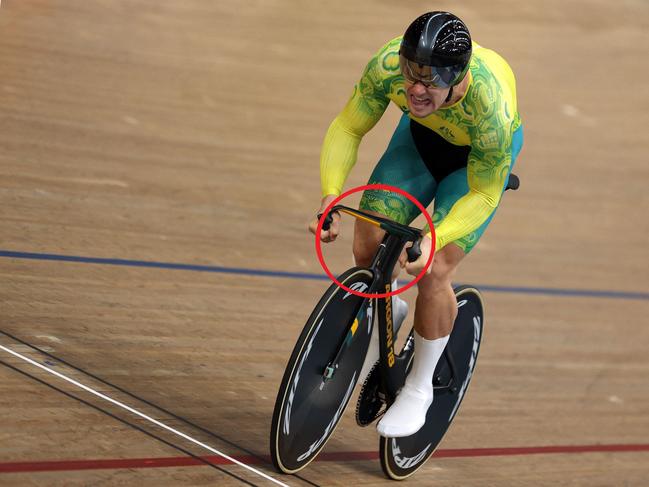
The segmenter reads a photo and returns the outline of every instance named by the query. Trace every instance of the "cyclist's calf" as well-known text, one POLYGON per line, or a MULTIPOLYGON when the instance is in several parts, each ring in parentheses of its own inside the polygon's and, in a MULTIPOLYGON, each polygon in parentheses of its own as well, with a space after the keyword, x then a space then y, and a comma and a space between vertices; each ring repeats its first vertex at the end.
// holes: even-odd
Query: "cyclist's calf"
POLYGON ((452 281, 461 260, 466 255, 460 248, 453 244, 449 244, 435 254, 430 273, 422 278, 418 284, 417 306, 415 320, 415 327, 419 334, 428 339, 440 338, 450 333, 457 314, 457 308, 452 285, 452 281))

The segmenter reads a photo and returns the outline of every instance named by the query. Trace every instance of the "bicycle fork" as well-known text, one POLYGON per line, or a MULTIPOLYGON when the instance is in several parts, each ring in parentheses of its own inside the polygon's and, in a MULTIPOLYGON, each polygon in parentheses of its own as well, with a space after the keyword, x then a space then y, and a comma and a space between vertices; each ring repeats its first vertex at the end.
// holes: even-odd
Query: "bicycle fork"
MULTIPOLYGON (((386 234, 375 255, 370 268, 373 273, 373 279, 369 289, 369 293, 391 293, 391 276, 394 266, 397 263, 401 250, 407 241, 397 235, 386 234)), ((386 298, 376 298, 374 304, 379 316, 379 336, 381 357, 384 358, 387 352, 391 367, 395 362, 393 325, 392 318, 392 305, 391 296, 386 298), (387 315, 388 320, 382 320, 387 315)), ((373 305, 367 301, 371 298, 366 298, 360 305, 353 322, 349 324, 349 329, 341 341, 333 358, 325 367, 323 373, 323 384, 333 378, 343 355, 364 316, 363 311, 373 305), (363 315, 360 320, 358 315, 363 315)))

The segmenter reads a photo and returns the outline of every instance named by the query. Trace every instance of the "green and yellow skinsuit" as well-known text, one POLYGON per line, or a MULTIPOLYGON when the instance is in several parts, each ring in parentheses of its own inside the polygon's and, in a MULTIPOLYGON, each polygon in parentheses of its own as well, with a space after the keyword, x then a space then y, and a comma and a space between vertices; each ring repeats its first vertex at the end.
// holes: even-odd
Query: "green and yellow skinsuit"
MULTIPOLYGON (((400 71, 398 54, 401 41, 399 37, 389 42, 371 59, 345 107, 330 125, 323 144, 320 163, 323 195, 340 195, 344 183, 356 160, 360 140, 378 121, 392 100, 404 113, 385 153, 374 170, 369 182, 396 186, 412 194, 426 207, 435 199, 433 219, 436 232, 436 251, 453 241, 467 253, 473 248, 491 220, 502 196, 509 174, 523 142, 522 128, 517 109, 515 79, 509 66, 498 54, 474 43, 468 74, 469 82, 465 95, 453 105, 439 109, 425 118, 413 117, 409 112, 403 78, 400 71), (466 154, 463 160, 444 172, 436 171, 436 165, 448 167, 449 161, 438 159, 457 152, 466 154), (422 147, 433 147, 424 153, 422 147)), ((360 205, 362 209, 377 211, 401 223, 409 224, 420 212, 410 201, 400 195, 383 191, 365 191, 360 205)))

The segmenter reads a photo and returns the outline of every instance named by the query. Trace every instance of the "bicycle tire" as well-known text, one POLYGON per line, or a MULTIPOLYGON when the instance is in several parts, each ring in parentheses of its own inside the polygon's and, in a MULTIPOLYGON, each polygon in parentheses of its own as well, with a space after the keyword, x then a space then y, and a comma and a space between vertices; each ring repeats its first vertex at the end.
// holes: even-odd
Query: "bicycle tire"
MULTIPOLYGON (((270 450, 272 462, 279 472, 290 474, 295 473, 307 466, 319 453, 335 430, 350 400, 369 345, 372 328, 371 300, 347 292, 334 283, 325 292, 308 319, 296 343, 286 367, 276 400, 271 426, 270 450), (323 371, 343 342, 346 347, 333 377, 325 381, 323 377, 323 371), (358 319, 357 328, 351 325, 358 319)), ((338 281, 352 289, 366 293, 375 275, 369 270, 364 268, 352 268, 340 276, 338 281)))
MULTIPOLYGON (((380 438, 380 457, 382 470, 389 479, 402 480, 414 474, 434 453, 457 413, 473 375, 483 334, 484 322, 484 303, 478 290, 469 286, 460 286, 454 290, 458 301, 458 315, 448 345, 453 355, 457 374, 456 390, 450 389, 440 393, 436 392, 434 401, 428 411, 425 425, 416 433, 408 437, 398 438, 380 438)), ((441 359, 436 368, 434 377, 441 377, 442 381, 450 377, 449 365, 447 359, 441 359)))

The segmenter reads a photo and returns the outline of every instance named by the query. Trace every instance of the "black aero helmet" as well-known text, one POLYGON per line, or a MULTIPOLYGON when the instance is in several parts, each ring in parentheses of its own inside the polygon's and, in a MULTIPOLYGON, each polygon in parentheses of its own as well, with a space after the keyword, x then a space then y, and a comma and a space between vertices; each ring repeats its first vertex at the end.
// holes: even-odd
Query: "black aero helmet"
POLYGON ((415 82, 419 81, 425 85, 440 88, 449 88, 461 82, 468 69, 472 51, 472 44, 470 35, 467 27, 458 17, 450 13, 441 11, 434 11, 422 15, 410 24, 403 37, 400 48, 400 63, 402 74, 408 81, 415 82))

